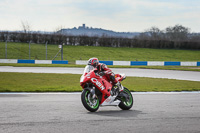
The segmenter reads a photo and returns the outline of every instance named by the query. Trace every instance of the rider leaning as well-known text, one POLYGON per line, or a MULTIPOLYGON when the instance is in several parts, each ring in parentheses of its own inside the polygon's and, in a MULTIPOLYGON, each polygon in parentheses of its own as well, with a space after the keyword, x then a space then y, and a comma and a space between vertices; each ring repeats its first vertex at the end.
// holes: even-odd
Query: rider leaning
POLYGON ((111 69, 108 68, 105 64, 101 63, 100 64, 98 58, 90 58, 88 61, 88 65, 90 65, 94 67, 95 68, 97 68, 98 72, 98 73, 102 74, 103 73, 108 79, 108 80, 112 81, 113 85, 115 85, 119 88, 119 92, 120 91, 124 90, 122 88, 124 87, 122 87, 120 82, 115 78, 115 74, 113 73, 111 69))

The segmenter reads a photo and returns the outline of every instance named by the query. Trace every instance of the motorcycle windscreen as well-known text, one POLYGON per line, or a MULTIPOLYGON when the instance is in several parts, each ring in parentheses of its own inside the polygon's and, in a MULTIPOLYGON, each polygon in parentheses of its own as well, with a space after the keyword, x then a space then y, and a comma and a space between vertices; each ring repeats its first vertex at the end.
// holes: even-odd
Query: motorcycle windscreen
POLYGON ((89 73, 92 69, 93 71, 94 67, 90 65, 87 65, 84 70, 83 76, 85 73, 89 73))
POLYGON ((92 70, 94 69, 94 67, 90 65, 89 65, 85 66, 85 68, 83 74, 80 79, 80 82, 83 82, 84 78, 84 76, 92 70))

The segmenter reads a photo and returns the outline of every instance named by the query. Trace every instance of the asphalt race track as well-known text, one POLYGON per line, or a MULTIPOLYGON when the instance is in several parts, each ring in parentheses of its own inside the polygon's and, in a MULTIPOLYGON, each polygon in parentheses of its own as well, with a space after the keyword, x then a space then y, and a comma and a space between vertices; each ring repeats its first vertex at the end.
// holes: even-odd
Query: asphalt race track
MULTIPOLYGON (((113 106, 100 107, 98 111, 94 113, 88 112, 83 106, 80 99, 81 97, 80 93, 0 93, 0 133, 117 133, 121 132, 126 133, 190 133, 200 133, 200 92, 186 92, 182 93, 176 92, 171 93, 133 93, 134 103, 132 110, 124 111, 117 107, 113 106)), ((180 71, 162 70, 140 69, 127 68, 125 69, 113 68, 112 70, 116 73, 124 73, 128 76, 144 77, 163 78, 186 80, 196 81, 200 81, 200 72, 180 71)), ((48 73, 62 73, 83 74, 83 68, 78 68, 38 67, 16 67, 0 66, 0 72, 15 72, 48 73)))
MULTIPOLYGON (((128 76, 143 77, 162 78, 174 79, 185 80, 196 81, 200 81, 200 72, 188 71, 184 71, 166 70, 146 69, 128 68, 110 68, 112 69, 114 73, 124 73, 128 76)), ((4 66, 0 66, 0 72, 25 72, 30 73, 28 72, 35 73, 65 73, 78 74, 82 74, 84 69, 85 68, 78 68, 60 67, 18 67, 4 66)))
POLYGON ((195 93, 156 93, 144 94, 136 93, 133 94, 135 102, 133 108, 128 111, 123 111, 116 107, 100 107, 99 112, 92 113, 88 112, 82 105, 80 98, 80 94, 57 93, 53 94, 52 93, 34 94, 23 93, 15 94, 0 94, 0 133, 121 133, 155 133, 159 132, 164 133, 200 133, 200 92, 195 93))

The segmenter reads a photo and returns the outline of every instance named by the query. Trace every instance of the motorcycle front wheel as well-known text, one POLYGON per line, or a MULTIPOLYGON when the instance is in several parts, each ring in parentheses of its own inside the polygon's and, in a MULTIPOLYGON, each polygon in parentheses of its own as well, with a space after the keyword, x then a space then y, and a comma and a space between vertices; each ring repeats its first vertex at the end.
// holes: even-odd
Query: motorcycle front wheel
POLYGON ((124 94, 128 95, 128 99, 127 99, 124 97, 119 98, 121 99, 121 100, 120 104, 118 106, 123 110, 129 110, 133 105, 133 98, 131 93, 128 89, 124 87, 124 90, 120 93, 126 93, 124 94))
POLYGON ((97 97, 95 98, 92 97, 92 93, 90 93, 90 91, 86 89, 85 91, 85 89, 82 91, 81 98, 82 103, 87 110, 91 112, 94 112, 98 110, 99 106, 100 102, 99 104, 99 99, 97 97))

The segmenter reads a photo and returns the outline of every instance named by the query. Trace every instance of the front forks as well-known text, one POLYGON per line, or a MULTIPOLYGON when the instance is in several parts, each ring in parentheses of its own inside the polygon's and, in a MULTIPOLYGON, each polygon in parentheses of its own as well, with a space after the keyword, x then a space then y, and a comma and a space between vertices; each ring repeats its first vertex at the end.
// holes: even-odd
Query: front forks
POLYGON ((92 96, 93 99, 96 98, 95 89, 94 85, 92 89, 90 89, 90 94, 91 92, 92 96))
POLYGON ((124 92, 123 90, 122 93, 121 91, 117 97, 120 101, 122 96, 124 98, 125 98, 127 102, 130 98, 129 95, 125 93, 124 92))

